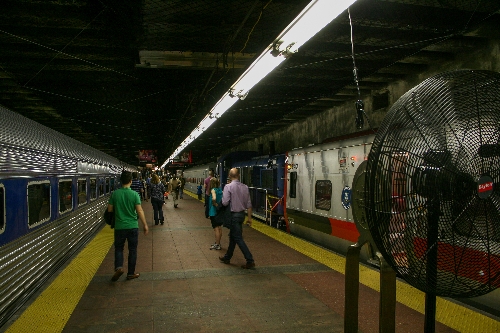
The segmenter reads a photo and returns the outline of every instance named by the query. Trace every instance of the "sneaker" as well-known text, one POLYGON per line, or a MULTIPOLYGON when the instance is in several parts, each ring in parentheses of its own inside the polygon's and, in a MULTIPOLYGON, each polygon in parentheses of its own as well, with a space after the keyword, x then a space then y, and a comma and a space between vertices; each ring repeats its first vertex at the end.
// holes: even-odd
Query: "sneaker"
POLYGON ((216 249, 217 244, 215 243, 210 246, 210 250, 216 249))
POLYGON ((175 203, 174 208, 178 208, 178 204, 176 204, 175 203))
POLYGON ((214 244, 214 250, 221 250, 221 248, 220 244, 214 244))

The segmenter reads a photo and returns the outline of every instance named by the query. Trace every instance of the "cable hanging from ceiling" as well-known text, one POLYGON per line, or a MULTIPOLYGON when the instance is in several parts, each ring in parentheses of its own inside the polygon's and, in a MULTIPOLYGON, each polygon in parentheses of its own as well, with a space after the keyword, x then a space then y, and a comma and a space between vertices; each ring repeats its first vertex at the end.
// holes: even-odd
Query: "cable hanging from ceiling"
POLYGON ((364 109, 364 103, 361 97, 361 94, 359 86, 359 78, 358 69, 356 65, 355 59, 354 44, 353 27, 351 15, 349 7, 348 9, 348 13, 350 25, 350 33, 352 52, 353 67, 353 71, 354 81, 356 85, 358 99, 355 103, 356 109, 356 114, 355 123, 357 129, 362 129, 364 124, 364 120, 363 116, 366 117, 369 126, 373 131, 373 129, 364 109))

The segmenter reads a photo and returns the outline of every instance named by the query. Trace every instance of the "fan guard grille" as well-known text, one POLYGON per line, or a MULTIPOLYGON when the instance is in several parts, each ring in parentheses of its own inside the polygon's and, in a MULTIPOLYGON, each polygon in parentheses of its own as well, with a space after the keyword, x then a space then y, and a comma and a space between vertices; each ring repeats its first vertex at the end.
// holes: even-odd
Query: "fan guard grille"
POLYGON ((369 156, 366 174, 365 209, 370 232, 377 246, 389 264, 411 285, 423 291, 441 296, 458 297, 471 297, 483 295, 500 286, 500 153, 499 149, 500 129, 500 74, 486 71, 463 70, 443 73, 428 79, 409 91, 394 104, 379 128, 369 156), (435 238, 428 236, 434 232, 435 238))

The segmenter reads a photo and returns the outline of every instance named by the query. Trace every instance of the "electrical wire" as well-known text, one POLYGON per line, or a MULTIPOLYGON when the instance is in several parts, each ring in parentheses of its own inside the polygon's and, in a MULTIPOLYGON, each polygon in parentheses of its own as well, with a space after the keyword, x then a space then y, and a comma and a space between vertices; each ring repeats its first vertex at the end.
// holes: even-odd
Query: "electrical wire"
MULTIPOLYGON (((259 22, 263 13, 263 12, 273 0, 269 0, 263 7, 260 12, 258 18, 254 24, 248 35, 243 47, 242 48, 239 52, 240 54, 243 53, 243 52, 246 47, 251 36, 254 31, 255 28, 259 22)), ((228 69, 216 83, 207 91, 205 96, 212 90, 216 87, 229 71, 232 68, 228 68, 228 69)), ((233 70, 235 61, 238 57, 234 57, 234 53, 232 61, 233 65, 233 70)), ((205 100, 206 97, 203 99, 205 100)))
POLYGON ((273 0, 269 0, 265 6, 264 6, 260 12, 259 16, 248 35, 243 47, 239 52, 240 53, 242 53, 244 49, 245 49, 250 38, 256 26, 259 22, 263 13, 263 12, 267 7, 273 0))
POLYGON ((54 57, 49 60, 39 71, 26 82, 23 86, 24 87, 32 80, 42 71, 60 54, 82 33, 87 29, 89 25, 97 19, 107 8, 108 7, 105 7, 82 29, 78 32, 78 34, 71 39, 63 48, 54 55, 54 57))
POLYGON ((366 118, 369 126, 372 131, 375 132, 372 127, 369 118, 366 113, 364 107, 364 103, 361 97, 361 94, 359 86, 359 81, 358 68, 356 67, 354 47, 353 25, 350 10, 348 7, 348 12, 350 27, 350 31, 351 45, 353 65, 353 71, 354 81, 356 85, 358 98, 355 103, 356 109, 356 114, 355 123, 357 129, 362 129, 364 122, 364 118, 366 118))
POLYGON ((61 94, 51 92, 35 88, 29 87, 23 87, 27 89, 36 91, 55 96, 63 97, 69 99, 77 101, 86 103, 100 106, 105 108, 109 108, 129 113, 140 115, 144 116, 144 113, 132 111, 124 109, 106 105, 99 103, 81 99, 74 97, 68 96, 61 94))
POLYGON ((55 52, 59 52, 61 54, 84 62, 93 66, 95 66, 106 70, 112 72, 132 78, 137 80, 138 78, 135 77, 125 73, 120 72, 110 68, 106 67, 78 57, 72 55, 64 52, 60 52, 57 50, 39 43, 37 42, 32 41, 26 38, 15 35, 4 30, 0 29, 0 32, 10 36, 27 42, 50 50, 55 52))

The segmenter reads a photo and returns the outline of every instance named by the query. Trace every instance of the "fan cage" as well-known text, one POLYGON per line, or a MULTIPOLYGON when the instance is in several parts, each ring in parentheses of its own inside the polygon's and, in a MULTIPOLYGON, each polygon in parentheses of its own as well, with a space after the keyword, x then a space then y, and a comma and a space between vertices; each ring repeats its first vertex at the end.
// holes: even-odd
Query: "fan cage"
POLYGON ((397 101, 388 113, 377 133, 368 160, 365 182, 365 208, 369 229, 375 243, 388 263, 410 284, 420 290, 440 296, 457 297, 473 297, 485 294, 500 286, 500 201, 499 184, 500 157, 498 153, 500 134, 500 75, 494 72, 465 70, 443 73, 426 80, 408 92, 397 101), (480 178, 491 179, 492 187, 481 199, 478 188, 480 178), (486 147, 490 153, 478 153, 486 147))

